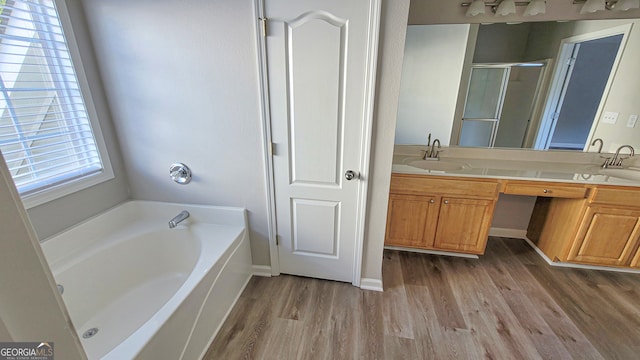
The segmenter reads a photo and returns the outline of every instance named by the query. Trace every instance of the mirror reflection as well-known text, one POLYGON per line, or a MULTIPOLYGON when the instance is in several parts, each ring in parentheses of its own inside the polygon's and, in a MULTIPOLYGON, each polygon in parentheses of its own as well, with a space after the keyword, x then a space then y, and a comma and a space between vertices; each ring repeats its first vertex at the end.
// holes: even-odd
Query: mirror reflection
POLYGON ((621 20, 584 20, 580 21, 477 25, 466 24, 446 25, 409 25, 407 33, 395 144, 425 144, 428 132, 449 146, 499 147, 550 150, 598 151, 598 146, 590 147, 595 138, 604 139, 603 151, 613 151, 622 144, 640 145, 640 126, 635 124, 640 107, 634 98, 640 91, 640 71, 636 68, 640 60, 640 21, 636 19, 621 20))

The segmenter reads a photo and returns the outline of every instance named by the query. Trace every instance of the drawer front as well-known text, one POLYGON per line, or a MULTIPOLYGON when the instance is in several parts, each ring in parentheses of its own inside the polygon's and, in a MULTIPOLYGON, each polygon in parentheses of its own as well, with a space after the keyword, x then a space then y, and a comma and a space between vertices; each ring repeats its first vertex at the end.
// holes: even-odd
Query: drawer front
POLYGON ((543 183, 537 184, 532 183, 508 182, 504 189, 504 194, 536 196, 567 198, 585 198, 588 190, 587 188, 579 186, 574 186, 559 184, 548 184, 543 183))
POLYGON ((632 189, 604 188, 596 188, 591 201, 593 203, 599 203, 613 205, 627 206, 640 207, 640 187, 638 190, 632 189))
POLYGON ((463 180, 425 176, 406 176, 392 175, 390 192, 400 194, 412 194, 416 195, 433 194, 461 195, 480 198, 495 199, 498 193, 498 180, 476 179, 463 180))

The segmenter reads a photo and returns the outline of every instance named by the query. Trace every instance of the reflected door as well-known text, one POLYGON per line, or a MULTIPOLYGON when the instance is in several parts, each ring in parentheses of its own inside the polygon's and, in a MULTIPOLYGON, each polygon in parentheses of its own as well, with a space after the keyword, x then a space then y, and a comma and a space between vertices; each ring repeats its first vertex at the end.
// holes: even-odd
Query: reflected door
POLYGON ((466 100, 461 130, 458 143, 461 146, 471 146, 488 147, 493 146, 504 98, 504 91, 509 72, 509 67, 472 67, 471 74, 466 100))

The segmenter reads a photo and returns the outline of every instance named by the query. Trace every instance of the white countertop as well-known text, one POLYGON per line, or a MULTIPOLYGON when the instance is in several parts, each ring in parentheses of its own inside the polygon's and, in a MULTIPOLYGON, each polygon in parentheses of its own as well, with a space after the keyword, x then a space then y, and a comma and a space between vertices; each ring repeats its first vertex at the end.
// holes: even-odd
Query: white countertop
MULTIPOLYGON (((600 164, 604 161, 600 156, 611 156, 611 154, 604 154, 565 152, 547 152, 520 150, 480 149, 446 148, 441 152, 440 160, 421 161, 425 146, 396 146, 393 159, 392 173, 490 178, 577 183, 617 185, 626 186, 640 186, 640 169, 631 167, 636 170, 601 169, 600 164)), ((636 165, 629 161, 629 165, 636 165)))

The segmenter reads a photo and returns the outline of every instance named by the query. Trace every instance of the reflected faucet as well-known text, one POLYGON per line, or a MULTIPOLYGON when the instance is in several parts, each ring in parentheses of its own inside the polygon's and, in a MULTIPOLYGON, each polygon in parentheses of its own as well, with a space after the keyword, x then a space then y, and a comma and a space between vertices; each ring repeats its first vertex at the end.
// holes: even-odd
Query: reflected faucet
POLYGON ((622 161, 627 158, 619 158, 620 154, 620 151, 625 148, 629 148, 630 152, 629 156, 632 157, 636 154, 633 147, 629 145, 622 145, 617 149, 615 154, 614 154, 613 158, 605 160, 604 165, 603 163, 602 168, 622 168, 622 161))
POLYGON ((423 158, 425 160, 439 160, 438 156, 440 151, 438 150, 441 148, 440 141, 439 139, 435 139, 432 144, 429 150, 429 148, 428 148, 423 158), (436 142, 437 144, 437 151, 436 148, 436 142))
POLYGON ((597 142, 598 143, 599 143, 598 151, 596 152, 601 153, 603 146, 603 140, 600 138, 595 138, 591 144, 591 146, 595 146, 597 142))
POLYGON ((189 212, 185 210, 181 212, 176 216, 170 220, 168 224, 170 229, 171 229, 175 228, 178 224, 186 219, 190 216, 189 212))

